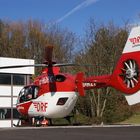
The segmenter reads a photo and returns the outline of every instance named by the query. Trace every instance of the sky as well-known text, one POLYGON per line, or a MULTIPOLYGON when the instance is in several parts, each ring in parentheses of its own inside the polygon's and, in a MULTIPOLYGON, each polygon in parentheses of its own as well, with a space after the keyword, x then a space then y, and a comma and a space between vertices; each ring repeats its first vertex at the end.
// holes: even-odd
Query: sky
POLYGON ((90 18, 94 18, 97 23, 107 23, 112 20, 115 24, 120 26, 124 25, 124 22, 129 20, 131 24, 135 23, 139 23, 140 17, 138 16, 140 13, 140 0, 0 0, 0 19, 5 20, 6 20, 16 21, 21 20, 25 21, 29 19, 41 20, 39 21, 46 23, 44 24, 50 23, 50 22, 59 24, 62 28, 66 28, 80 36, 84 34, 85 30, 90 18))

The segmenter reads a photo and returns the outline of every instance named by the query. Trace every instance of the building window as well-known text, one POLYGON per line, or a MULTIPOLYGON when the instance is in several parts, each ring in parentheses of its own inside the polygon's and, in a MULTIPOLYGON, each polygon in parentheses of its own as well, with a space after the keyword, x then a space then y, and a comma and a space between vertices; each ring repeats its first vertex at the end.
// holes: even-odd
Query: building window
POLYGON ((10 85, 11 83, 11 74, 0 74, 0 84, 5 85, 10 85))
MULTIPOLYGON (((14 74, 13 75, 13 85, 25 85, 26 83, 26 75, 14 74)), ((11 85, 11 80, 12 74, 6 74, 0 73, 0 84, 3 85, 11 85)))
MULTIPOLYGON (((11 108, 0 108, 0 120, 11 119, 11 108)), ((18 119, 19 118, 19 114, 16 108, 13 108, 13 119, 18 119)))
POLYGON ((25 75, 15 75, 14 73, 13 78, 13 85, 24 85, 25 83, 25 75))

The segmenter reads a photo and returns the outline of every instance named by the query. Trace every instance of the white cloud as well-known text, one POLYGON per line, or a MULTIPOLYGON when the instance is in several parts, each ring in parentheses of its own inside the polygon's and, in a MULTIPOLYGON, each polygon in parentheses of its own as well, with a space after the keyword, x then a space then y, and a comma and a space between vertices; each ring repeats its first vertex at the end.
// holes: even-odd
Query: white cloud
POLYGON ((81 3, 75 7, 63 16, 56 21, 58 23, 62 21, 66 18, 68 17, 77 11, 90 5, 97 2, 99 0, 85 0, 85 1, 81 3))

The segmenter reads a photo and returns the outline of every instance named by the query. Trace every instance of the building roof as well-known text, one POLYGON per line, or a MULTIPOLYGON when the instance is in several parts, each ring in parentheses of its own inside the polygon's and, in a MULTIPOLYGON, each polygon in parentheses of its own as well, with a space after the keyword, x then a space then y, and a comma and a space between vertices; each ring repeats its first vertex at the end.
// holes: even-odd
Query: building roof
MULTIPOLYGON (((12 58, 4 57, 0 57, 0 67, 5 66, 21 65, 34 65, 34 63, 35 63, 33 59, 26 59, 12 58)), ((35 70, 34 71, 34 67, 24 67, 22 68, 16 68, 4 69, 0 69, 0 73, 11 73, 15 74, 13 73, 20 74, 34 74, 35 70)))

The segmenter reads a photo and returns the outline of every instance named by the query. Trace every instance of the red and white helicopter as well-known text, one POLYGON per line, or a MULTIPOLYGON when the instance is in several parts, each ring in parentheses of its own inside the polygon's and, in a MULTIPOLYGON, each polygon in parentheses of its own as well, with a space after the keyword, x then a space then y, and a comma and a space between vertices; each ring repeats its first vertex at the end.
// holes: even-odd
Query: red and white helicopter
POLYGON ((137 96, 131 98, 133 99, 128 101, 135 103, 140 102, 140 95, 138 94, 140 89, 140 75, 139 71, 140 67, 140 27, 135 27, 131 31, 122 54, 118 62, 114 71, 111 75, 93 76, 88 77, 84 77, 84 73, 80 72, 75 75, 73 75, 66 73, 60 73, 60 66, 64 66, 75 65, 70 63, 62 64, 57 64, 52 61, 52 53, 53 47, 49 46, 47 49, 47 53, 46 58, 47 62, 44 64, 28 65, 12 66, 8 66, 0 67, 0 69, 11 68, 30 67, 34 66, 38 66, 45 67, 42 72, 40 76, 35 79, 33 83, 24 87, 20 92, 18 98, 16 107, 18 111, 22 116, 26 116, 33 117, 40 116, 48 118, 63 118, 69 115, 73 109, 79 96, 84 96, 85 94, 84 90, 89 90, 89 89, 105 87, 110 86, 115 88, 121 91, 127 95, 131 95, 135 93, 137 96))

